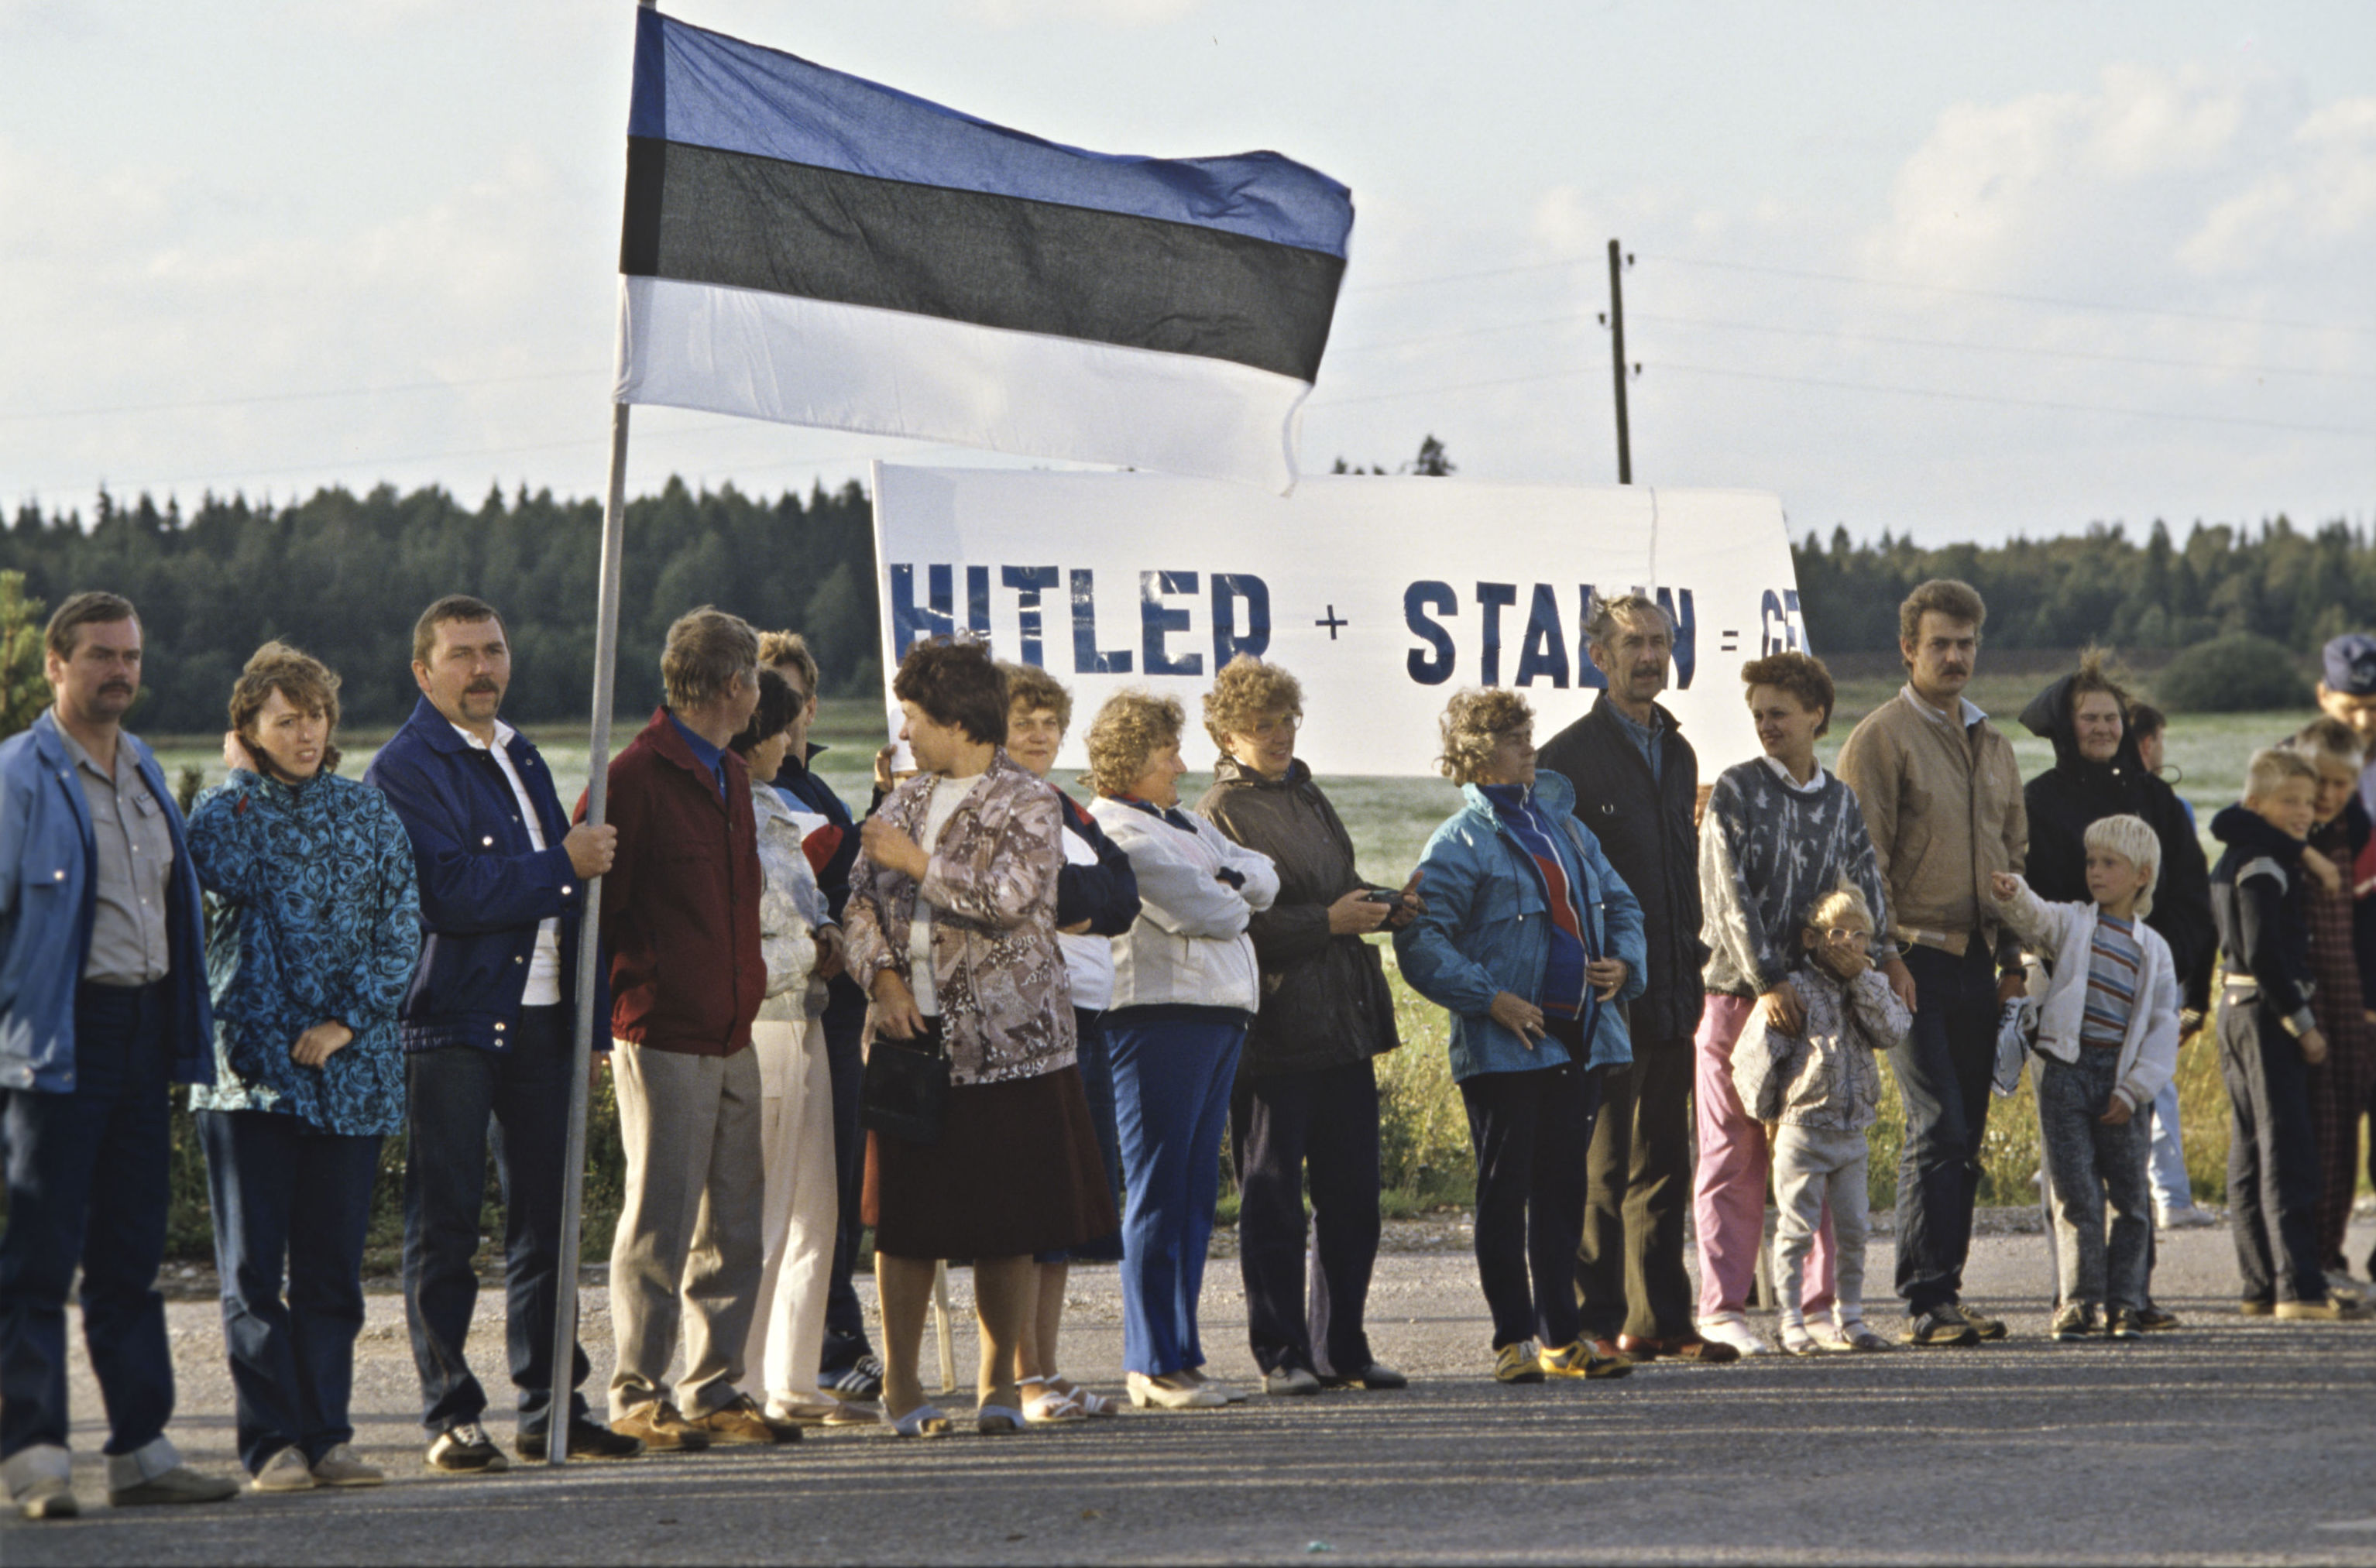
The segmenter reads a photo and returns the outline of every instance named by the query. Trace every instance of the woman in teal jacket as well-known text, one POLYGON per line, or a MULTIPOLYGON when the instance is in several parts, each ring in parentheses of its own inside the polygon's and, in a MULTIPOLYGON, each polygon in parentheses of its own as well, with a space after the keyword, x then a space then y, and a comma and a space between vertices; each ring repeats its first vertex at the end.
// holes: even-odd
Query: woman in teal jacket
POLYGON ((233 689, 225 754, 231 778, 193 808, 188 841, 207 897, 218 1056, 215 1085, 193 1091, 198 1134, 207 1161, 241 1456, 260 1491, 374 1484, 386 1478, 353 1451, 349 1410, 353 1342, 364 1318, 360 1268, 382 1139, 405 1126, 405 1063, 396 1015, 420 956, 421 932, 413 853, 402 824, 379 790, 336 776, 337 677, 311 657, 272 642, 255 654, 233 689))
POLYGON ((1632 1368, 1625 1357, 1596 1355, 1582 1336, 1572 1277, 1584 1219, 1586 1159, 1606 1068, 1633 1060, 1623 1005, 1645 991, 1645 941, 1639 906, 1574 812, 1573 787, 1558 774, 1536 775, 1532 709, 1518 694, 1487 688, 1456 694, 1442 719, 1443 771, 1463 789, 1464 808, 1432 834, 1418 868, 1424 912, 1394 937, 1399 966, 1411 987, 1451 1013, 1450 1062, 1467 1111, 1477 1168, 1474 1241, 1481 1284, 1494 1320, 1495 1378, 1506 1383, 1622 1375, 1632 1368))

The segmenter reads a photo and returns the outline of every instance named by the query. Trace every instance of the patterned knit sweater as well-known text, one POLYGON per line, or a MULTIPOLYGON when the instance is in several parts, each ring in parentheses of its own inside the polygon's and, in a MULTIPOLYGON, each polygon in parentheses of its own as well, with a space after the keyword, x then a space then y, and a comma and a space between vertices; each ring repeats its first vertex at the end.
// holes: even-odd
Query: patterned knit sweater
MULTIPOLYGON (((1800 960, 1800 933, 1809 909, 1845 877, 1864 894, 1879 933, 1890 930, 1885 891, 1857 798, 1842 781, 1819 770, 1812 789, 1794 790, 1763 757, 1733 766, 1717 777, 1701 825, 1699 872, 1705 914, 1702 938, 1712 953, 1705 970, 1708 991, 1739 995, 1761 993, 1780 985, 1800 960)), ((1875 938, 1874 961, 1884 962, 1893 952, 1884 936, 1875 938)))

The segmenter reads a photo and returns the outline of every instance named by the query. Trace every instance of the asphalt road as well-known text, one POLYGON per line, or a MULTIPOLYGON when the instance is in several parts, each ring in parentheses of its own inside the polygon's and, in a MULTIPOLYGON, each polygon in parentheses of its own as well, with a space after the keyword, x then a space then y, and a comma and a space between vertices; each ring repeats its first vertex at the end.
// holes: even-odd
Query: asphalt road
MULTIPOLYGON (((1415 1376, 1408 1393, 1253 1401, 1225 1411, 1131 1417, 1059 1431, 904 1443, 865 1430, 815 1433, 798 1445, 458 1479, 422 1470, 400 1301, 374 1295, 358 1368, 358 1445, 396 1474, 386 1489, 260 1498, 205 1508, 113 1511, 104 1507, 96 1390, 77 1360, 77 1482, 88 1514, 77 1523, 0 1525, 0 1562, 18 1565, 125 1562, 959 1562, 1368 1560, 2376 1562, 2376 1325, 2280 1325, 2235 1316, 2233 1262, 2224 1229, 2165 1237, 2156 1292, 2189 1325, 2139 1345, 2057 1346, 2045 1338, 2043 1242, 2034 1235, 1986 1235, 1976 1245, 1967 1294, 2009 1319, 2014 1337, 1983 1348, 1640 1370, 1623 1382, 1503 1388, 1489 1380, 1488 1328, 1463 1241, 1436 1228, 1381 1260, 1370 1319, 1378 1353, 1415 1376)), ((229 1387, 212 1302, 172 1306, 182 1394, 174 1438, 200 1466, 232 1468, 229 1387)), ((1074 1374, 1108 1388, 1119 1384, 1120 1301, 1111 1268, 1077 1277, 1066 1359, 1074 1374)), ((1206 1295, 1206 1337, 1217 1374, 1249 1374, 1234 1265, 1217 1258, 1206 1295)), ((472 1357, 498 1386, 501 1322, 484 1300, 472 1357)), ((588 1348, 606 1375, 608 1324, 600 1289, 588 1291, 588 1348)), ((1889 1279, 1888 1241, 1876 1237, 1871 1277, 1889 1279)), ((959 1368, 973 1348, 960 1318, 959 1368)))

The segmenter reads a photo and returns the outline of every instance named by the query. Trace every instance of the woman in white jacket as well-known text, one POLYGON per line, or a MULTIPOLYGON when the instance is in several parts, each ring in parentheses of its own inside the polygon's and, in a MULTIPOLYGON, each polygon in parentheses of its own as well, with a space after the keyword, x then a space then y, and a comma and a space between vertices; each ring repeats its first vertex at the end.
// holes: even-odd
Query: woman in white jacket
POLYGON ((1100 709, 1087 737, 1097 824, 1129 857, 1142 904, 1137 921, 1113 942, 1113 1000, 1106 1017, 1127 1200, 1123 1221, 1124 1366, 1134 1404, 1170 1409, 1214 1407, 1241 1396, 1205 1378, 1195 1315, 1218 1194, 1219 1149, 1240 1051, 1259 1002, 1257 966, 1247 923, 1277 897, 1279 881, 1270 858, 1238 845, 1178 804, 1184 712, 1179 701, 1132 689, 1116 695, 1100 709))
POLYGON ((2100 1330, 2123 1340, 2140 1337, 2151 1269, 2150 1123, 2144 1113, 2174 1075, 2178 1057, 2180 993, 2172 954, 2161 936, 2145 924, 2158 874, 2159 841, 2150 826, 2133 815, 2114 815, 2091 823, 2084 836, 2090 903, 2046 903, 2018 876, 1996 873, 1990 887, 2007 923, 2048 968, 2037 1004, 2037 1099, 2043 1159, 2052 1198, 2062 1292, 2050 1329, 2058 1340, 2077 1339, 2100 1330), (2108 1244, 2105 1208, 2112 1213, 2108 1244))
POLYGON ((762 877, 760 926, 768 984, 753 1028, 753 1047, 761 1073, 765 1260, 758 1302, 744 1351, 744 1365, 766 1380, 766 1413, 770 1422, 807 1424, 843 1413, 841 1404, 816 1387, 838 1209, 834 1167, 830 1075, 820 1020, 826 1000, 824 981, 816 976, 820 930, 831 932, 825 901, 802 849, 801 824, 771 784, 782 762, 800 703, 775 670, 760 670, 761 699, 749 724, 729 744, 749 766, 762 877))

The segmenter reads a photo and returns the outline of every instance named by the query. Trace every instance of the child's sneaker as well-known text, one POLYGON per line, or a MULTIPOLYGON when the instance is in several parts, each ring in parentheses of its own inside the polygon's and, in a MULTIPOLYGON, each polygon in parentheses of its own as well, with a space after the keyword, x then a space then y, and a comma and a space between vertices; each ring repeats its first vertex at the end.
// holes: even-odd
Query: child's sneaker
POLYGON ((1900 1336, 1901 1343, 1928 1348, 1974 1346, 1979 1341, 1979 1333, 1951 1307, 1942 1312, 1936 1310, 1909 1317, 1907 1327, 1900 1336))
POLYGON ((2106 1331, 2112 1339, 2121 1341, 2137 1341, 2143 1338, 2145 1331, 2138 1310, 2124 1305, 2110 1309, 2106 1331))
POLYGON ((2069 1343, 2083 1340, 2097 1333, 2098 1325, 2094 1304, 2084 1301, 2068 1301, 2057 1309, 2052 1318, 2049 1332, 2054 1341, 2069 1343))
POLYGON ((1493 1376, 1497 1381, 1505 1384, 1533 1384, 1544 1381, 1544 1372, 1533 1341, 1521 1341, 1503 1348, 1497 1351, 1493 1376))

